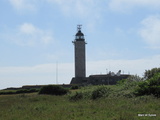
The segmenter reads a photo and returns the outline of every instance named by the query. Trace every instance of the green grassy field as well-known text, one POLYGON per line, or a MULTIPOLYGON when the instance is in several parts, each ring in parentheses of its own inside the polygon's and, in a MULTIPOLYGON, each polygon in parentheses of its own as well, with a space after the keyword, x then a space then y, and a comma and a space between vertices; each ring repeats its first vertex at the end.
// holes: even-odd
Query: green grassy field
POLYGON ((43 95, 38 95, 38 93, 17 94, 13 95, 0 95, 0 120, 160 120, 160 100, 152 96, 146 96, 136 97, 131 94, 132 89, 125 89, 120 86, 113 85, 115 86, 107 86, 105 87, 112 89, 108 96, 93 100, 94 99, 90 99, 90 92, 97 88, 97 86, 91 86, 82 88, 77 90, 73 90, 68 94, 63 96, 43 95), (89 97, 82 98, 78 100, 70 100, 71 96, 73 96, 77 93, 82 93, 89 97), (138 116, 138 114, 147 114, 147 116, 138 116), (153 114, 157 116, 149 116, 149 114, 153 114))

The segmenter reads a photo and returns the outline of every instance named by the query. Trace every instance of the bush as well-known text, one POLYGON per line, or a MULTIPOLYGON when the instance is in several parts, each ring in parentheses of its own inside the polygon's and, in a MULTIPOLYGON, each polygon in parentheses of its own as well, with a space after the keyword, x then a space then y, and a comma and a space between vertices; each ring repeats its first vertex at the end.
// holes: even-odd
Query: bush
POLYGON ((0 91, 0 95, 14 94, 28 93, 38 92, 40 90, 36 89, 19 89, 17 90, 11 90, 13 91, 4 90, 0 91))
POLYGON ((98 98, 105 97, 109 96, 109 95, 111 91, 111 89, 103 86, 101 87, 100 87, 96 89, 92 92, 92 99, 97 99, 98 98))
POLYGON ((122 86, 124 90, 131 89, 132 87, 132 89, 136 87, 138 83, 142 81, 142 78, 136 75, 133 75, 127 78, 128 79, 123 79, 119 81, 118 81, 116 85, 121 86, 122 86))
POLYGON ((153 77, 155 74, 160 73, 160 68, 153 68, 150 70, 145 70, 144 77, 145 79, 149 79, 153 77))
POLYGON ((24 93, 28 93, 28 90, 26 89, 20 89, 22 90, 18 90, 17 89, 16 94, 24 93))
POLYGON ((71 87, 72 90, 79 89, 79 86, 75 85, 71 87))
POLYGON ((53 85, 50 85, 42 87, 40 91, 39 90, 39 94, 44 94, 57 95, 63 95, 68 93, 68 90, 60 86, 53 85))
POLYGON ((17 94, 13 91, 6 91, 8 92, 3 91, 1 92, 0 90, 0 95, 4 95, 11 94, 17 94))
POLYGON ((138 96, 145 95, 152 95, 152 94, 157 97, 160 97, 160 73, 156 73, 158 74, 155 74, 152 78, 145 81, 139 83, 137 88, 135 89, 134 94, 138 96))
POLYGON ((69 100, 74 101, 80 100, 83 99, 90 99, 92 94, 92 91, 81 91, 77 92, 69 96, 69 100))
POLYGON ((76 92, 76 94, 74 94, 74 95, 70 97, 70 100, 76 101, 84 98, 84 96, 82 92, 76 92))

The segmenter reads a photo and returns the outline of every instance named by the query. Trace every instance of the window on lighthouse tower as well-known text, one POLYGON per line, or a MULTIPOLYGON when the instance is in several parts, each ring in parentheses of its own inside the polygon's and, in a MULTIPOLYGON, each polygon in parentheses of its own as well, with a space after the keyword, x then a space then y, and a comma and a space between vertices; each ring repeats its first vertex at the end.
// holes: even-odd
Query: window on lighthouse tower
POLYGON ((84 40, 84 36, 80 36, 82 40, 83 38, 84 40))
POLYGON ((84 39, 84 36, 76 36, 76 39, 84 39))
POLYGON ((76 39, 79 39, 79 36, 76 36, 76 39))

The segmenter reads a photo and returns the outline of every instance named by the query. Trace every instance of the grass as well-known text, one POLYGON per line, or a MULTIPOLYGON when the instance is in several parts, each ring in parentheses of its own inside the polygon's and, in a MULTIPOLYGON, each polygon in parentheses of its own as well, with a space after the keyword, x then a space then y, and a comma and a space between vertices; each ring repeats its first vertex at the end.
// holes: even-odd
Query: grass
POLYGON ((75 101, 71 101, 69 98, 78 92, 87 93, 91 96, 91 92, 98 88, 100 86, 92 86, 84 87, 80 89, 76 90, 71 90, 71 92, 67 95, 62 96, 42 95, 38 95, 38 93, 17 94, 11 95, 0 95, 0 120, 159 120, 160 118, 160 104, 159 99, 156 98, 152 96, 131 97, 127 97, 127 95, 131 93, 131 90, 124 90, 121 86, 117 86, 116 85, 112 86, 106 86, 111 89, 112 89, 112 91, 109 96, 100 98, 95 100, 86 97, 86 98, 75 101), (138 114, 156 114, 156 117, 142 116, 144 117, 138 117, 138 114))

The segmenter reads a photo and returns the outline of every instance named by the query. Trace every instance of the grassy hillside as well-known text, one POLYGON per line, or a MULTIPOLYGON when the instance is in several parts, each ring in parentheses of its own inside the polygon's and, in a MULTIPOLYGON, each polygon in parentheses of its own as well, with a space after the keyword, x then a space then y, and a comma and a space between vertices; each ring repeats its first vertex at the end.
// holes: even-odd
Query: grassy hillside
POLYGON ((119 86, 113 85, 115 86, 92 86, 84 87, 80 89, 72 90, 68 94, 63 96, 45 95, 40 95, 37 93, 18 94, 12 95, 0 95, 0 120, 160 120, 160 99, 156 98, 152 96, 145 96, 135 97, 132 93, 133 90, 132 87, 128 88, 123 86, 119 86), (106 96, 102 96, 97 99, 92 99, 93 92, 101 87, 106 87, 108 91, 106 96), (147 116, 138 117, 138 114, 147 114, 147 116), (149 114, 156 114, 156 117, 149 117, 149 114), (79 94, 78 99, 70 99, 78 96, 75 96, 79 94))

